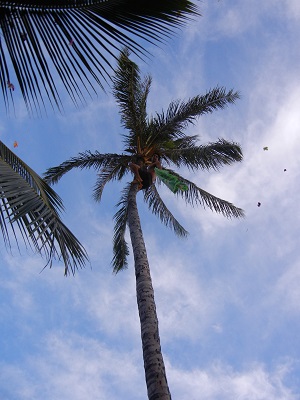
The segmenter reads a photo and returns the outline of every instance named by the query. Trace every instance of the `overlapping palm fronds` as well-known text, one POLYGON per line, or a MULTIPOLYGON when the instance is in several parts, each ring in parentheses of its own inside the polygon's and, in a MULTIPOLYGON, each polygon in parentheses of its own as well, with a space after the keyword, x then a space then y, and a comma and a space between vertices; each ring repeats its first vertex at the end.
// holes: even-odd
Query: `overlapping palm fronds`
POLYGON ((110 80, 111 63, 124 45, 137 54, 142 55, 147 53, 140 41, 160 42, 170 35, 175 28, 183 25, 185 21, 198 14, 197 6, 188 0, 158 0, 146 1, 124 0, 30 0, 28 1, 0 1, 0 83, 4 101, 7 107, 13 99, 13 90, 21 92, 28 109, 40 113, 41 107, 46 107, 45 98, 54 106, 62 108, 61 83, 74 103, 84 102, 86 97, 97 92, 99 86, 103 88, 104 82, 110 80))
POLYGON ((82 267, 88 259, 84 249, 77 239, 72 233, 62 222, 59 216, 58 212, 63 209, 62 201, 50 186, 24 162, 11 151, 0 141, 0 225, 5 244, 10 248, 10 235, 12 233, 18 243, 18 236, 15 226, 20 234, 24 241, 33 247, 37 252, 46 257, 47 263, 51 265, 54 258, 62 259, 65 266, 65 274, 71 271, 73 274, 77 268, 82 267))

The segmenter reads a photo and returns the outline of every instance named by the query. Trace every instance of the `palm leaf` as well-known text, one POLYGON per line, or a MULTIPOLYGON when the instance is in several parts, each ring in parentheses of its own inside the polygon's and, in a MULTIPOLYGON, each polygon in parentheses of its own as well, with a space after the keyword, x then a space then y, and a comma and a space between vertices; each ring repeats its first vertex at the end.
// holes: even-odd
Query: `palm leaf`
POLYGON ((162 223, 169 227, 173 228, 175 234, 181 237, 187 237, 188 233, 177 220, 169 210, 161 198, 155 186, 156 185, 151 185, 148 190, 145 191, 144 195, 144 199, 146 203, 148 203, 149 208, 153 214, 157 215, 162 223))
POLYGON ((117 273, 122 270, 127 268, 128 264, 127 261, 127 257, 129 254, 129 250, 128 245, 125 239, 125 234, 127 225, 128 211, 128 197, 131 186, 131 184, 127 184, 123 190, 122 195, 120 200, 116 206, 120 207, 114 216, 115 224, 114 228, 113 245, 113 258, 112 262, 113 268, 113 272, 117 273))
POLYGON ((131 158, 130 156, 115 154, 102 154, 97 151, 93 153, 89 151, 84 152, 80 153, 77 157, 73 157, 66 161, 62 163, 58 166, 50 168, 45 172, 44 176, 44 180, 50 184, 57 183, 62 176, 74 168, 78 168, 83 169, 88 168, 94 168, 95 170, 99 170, 112 167, 114 168, 118 165, 120 166, 118 172, 122 175, 127 165, 131 158))
POLYGON ((109 182, 116 179, 121 180, 124 175, 128 172, 128 168, 123 164, 118 163, 114 165, 112 164, 102 169, 98 176, 94 189, 93 198, 98 202, 100 202, 105 185, 109 182))
MULTIPOLYGON (((12 152, 0 141, 0 196, 1 212, 0 223, 5 243, 9 245, 9 231, 7 224, 11 226, 17 225, 25 242, 32 243, 36 251, 41 254, 46 256, 47 262, 51 265, 54 258, 61 258, 65 265, 65 275, 71 270, 73 274, 78 267, 83 267, 87 258, 86 253, 82 246, 73 234, 62 222, 57 212, 62 209, 62 202, 58 195, 25 163, 12 152)), ((13 233, 17 241, 17 236, 13 227, 13 233)))
POLYGON ((156 140, 163 141, 171 141, 186 136, 184 131, 189 124, 194 123, 199 116, 212 112, 218 109, 222 109, 226 106, 235 102, 239 97, 239 93, 232 90, 226 91, 226 89, 221 87, 217 87, 202 95, 196 96, 186 101, 172 101, 165 113, 158 114, 151 120, 152 128, 151 130, 152 134, 148 139, 148 145, 152 145, 156 140))
POLYGON ((185 199, 185 201, 193 206, 197 205, 201 205, 205 208, 207 207, 213 211, 220 213, 224 216, 228 218, 240 218, 244 217, 244 211, 231 203, 215 196, 211 194, 200 188, 192 182, 184 178, 177 173, 169 169, 165 168, 167 171, 176 176, 185 184, 189 187, 187 191, 178 191, 177 194, 178 195, 185 199))
POLYGON ((229 165, 233 163, 242 161, 243 157, 241 148, 239 144, 221 139, 213 143, 209 143, 205 145, 197 146, 194 145, 193 141, 191 142, 189 147, 180 147, 187 144, 185 140, 177 146, 177 142, 181 139, 174 141, 174 149, 164 149, 164 157, 168 162, 172 162, 176 167, 187 166, 190 170, 195 170, 199 169, 206 170, 212 169, 217 170, 224 165, 229 165))
POLYGON ((151 79, 148 75, 143 81, 140 76, 140 71, 136 63, 132 62, 129 58, 129 49, 124 49, 119 58, 118 63, 113 80, 113 94, 119 106, 122 124, 129 131, 130 135, 126 135, 125 144, 130 147, 136 146, 137 140, 141 140, 141 136, 145 131, 147 126, 146 123, 147 113, 146 111, 147 99, 151 84, 151 79))
POLYGON ((40 106, 45 107, 44 98, 48 98, 52 106, 62 107, 58 89, 61 81, 74 103, 84 101, 85 95, 82 89, 90 95, 90 91, 96 91, 96 87, 111 79, 109 74, 115 54, 123 47, 128 47, 137 54, 146 54, 144 47, 137 40, 156 42, 162 41, 171 34, 175 27, 179 27, 190 18, 198 14, 197 8, 192 2, 185 0, 154 0, 150 2, 137 2, 133 0, 98 0, 35 1, 31 1, 0 1, 0 27, 5 45, 0 41, 0 80, 4 102, 8 108, 10 95, 6 82, 11 82, 21 91, 27 107, 31 111, 40 112, 40 106), (11 61, 13 71, 9 66, 11 61))

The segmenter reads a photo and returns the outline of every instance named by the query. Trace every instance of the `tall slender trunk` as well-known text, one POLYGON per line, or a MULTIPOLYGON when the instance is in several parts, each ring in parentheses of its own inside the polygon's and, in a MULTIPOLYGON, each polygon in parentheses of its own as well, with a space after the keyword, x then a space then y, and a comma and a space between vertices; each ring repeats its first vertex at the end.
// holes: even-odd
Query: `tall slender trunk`
POLYGON ((161 350, 155 301, 149 265, 136 202, 137 186, 132 184, 129 195, 128 202, 128 222, 133 251, 135 265, 136 285, 137 299, 141 328, 141 333, 143 354, 145 374, 149 400, 171 400, 171 395, 168 386, 163 358, 161 350))

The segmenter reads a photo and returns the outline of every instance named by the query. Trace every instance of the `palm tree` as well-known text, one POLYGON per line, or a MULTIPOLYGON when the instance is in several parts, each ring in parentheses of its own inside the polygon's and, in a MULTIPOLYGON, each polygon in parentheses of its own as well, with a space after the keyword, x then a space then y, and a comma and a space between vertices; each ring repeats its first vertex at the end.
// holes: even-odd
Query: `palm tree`
POLYGON ((139 39, 150 42, 161 42, 170 35, 174 27, 179 27, 192 16, 199 15, 195 4, 187 0, 156 0, 146 1, 124 0, 22 0, 9 1, 0 1, 0 32, 2 37, 0 41, 0 83, 5 104, 8 109, 14 89, 21 92, 29 111, 40 112, 40 106, 45 107, 45 97, 49 100, 52 106, 56 105, 61 110, 62 104, 59 88, 62 84, 74 103, 83 102, 87 94, 96 93, 96 86, 103 87, 103 83, 110 80, 111 62, 119 52, 120 48, 125 46, 131 48, 133 52, 143 55, 147 54, 145 48, 135 40, 139 39))
MULTIPOLYGON (((231 90, 227 92, 224 88, 216 88, 201 96, 197 96, 185 101, 173 101, 166 111, 149 118, 146 112, 146 104, 151 82, 150 75, 141 80, 139 67, 129 59, 129 53, 126 49, 120 56, 113 80, 113 94, 120 108, 121 120, 128 133, 124 136, 124 154, 102 154, 98 152, 85 152, 64 162, 59 166, 48 169, 44 179, 50 183, 55 183, 66 173, 74 168, 94 168, 97 172, 98 176, 94 191, 95 200, 100 201, 104 187, 110 181, 123 179, 129 172, 128 163, 141 158, 146 165, 154 154, 160 154, 163 163, 177 167, 185 166, 194 171, 201 169, 217 169, 221 166, 242 160, 242 153, 238 144, 221 139, 216 142, 205 145, 197 145, 197 136, 187 136, 184 132, 185 128, 199 116, 224 107, 238 98, 238 94, 231 90)), ((136 200, 139 185, 134 181, 125 185, 118 205, 118 210, 114 217, 115 223, 113 242, 114 255, 112 263, 115 274, 127 267, 128 246, 125 240, 125 231, 128 223, 134 258, 136 281, 137 299, 140 321, 145 373, 149 399, 171 399, 167 382, 159 336, 157 316, 149 265, 138 212, 136 200)), ((232 204, 205 191, 192 182, 168 168, 163 168, 163 172, 176 178, 185 186, 183 190, 178 190, 177 195, 192 205, 200 204, 227 217, 243 217, 243 211, 232 204)), ((166 225, 172 228, 177 235, 186 236, 187 232, 172 214, 163 201, 156 187, 153 183, 144 193, 144 198, 150 209, 166 225)))
POLYGON ((0 141, 0 226, 5 243, 8 248, 11 248, 10 236, 13 235, 18 244, 18 236, 15 229, 17 227, 21 236, 26 244, 32 245, 36 252, 46 256, 47 264, 51 266, 53 260, 57 257, 63 259, 66 275, 70 270, 74 273, 77 268, 83 266, 88 259, 85 250, 73 234, 62 222, 59 216, 59 212, 63 207, 61 199, 45 181, 0 141))

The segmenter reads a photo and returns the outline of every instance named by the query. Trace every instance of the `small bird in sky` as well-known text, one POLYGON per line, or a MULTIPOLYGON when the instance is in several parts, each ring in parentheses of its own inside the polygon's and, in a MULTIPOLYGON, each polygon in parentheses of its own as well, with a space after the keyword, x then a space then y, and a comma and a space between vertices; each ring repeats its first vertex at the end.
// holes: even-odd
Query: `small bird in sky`
POLYGON ((14 91, 14 86, 8 79, 7 83, 7 87, 11 90, 14 91))

